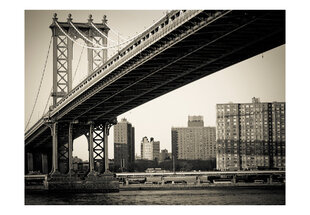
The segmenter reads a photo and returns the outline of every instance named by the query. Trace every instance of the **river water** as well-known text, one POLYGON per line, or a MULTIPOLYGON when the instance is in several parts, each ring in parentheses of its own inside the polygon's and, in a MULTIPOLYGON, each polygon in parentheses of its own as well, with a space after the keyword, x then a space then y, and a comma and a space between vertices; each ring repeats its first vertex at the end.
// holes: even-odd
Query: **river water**
POLYGON ((267 187, 263 188, 261 187, 257 188, 241 187, 223 187, 221 188, 213 188, 197 190, 140 190, 136 191, 122 190, 118 193, 94 193, 72 194, 25 194, 25 204, 28 205, 285 205, 285 187, 267 187))

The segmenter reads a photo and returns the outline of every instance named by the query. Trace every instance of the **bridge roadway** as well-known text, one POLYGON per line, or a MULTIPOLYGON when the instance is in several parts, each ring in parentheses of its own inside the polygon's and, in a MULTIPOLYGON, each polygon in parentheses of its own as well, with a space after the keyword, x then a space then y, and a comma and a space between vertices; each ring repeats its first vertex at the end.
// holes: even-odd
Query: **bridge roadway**
POLYGON ((60 128, 62 123, 75 121, 80 124, 74 128, 73 139, 86 133, 90 129, 85 124, 90 121, 95 122, 95 126, 142 104, 187 84, 249 58, 285 43, 285 11, 258 10, 240 11, 216 11, 212 10, 196 11, 187 11, 172 11, 163 18, 156 22, 153 26, 146 30, 136 39, 124 48, 74 88, 34 125, 25 133, 25 146, 29 149, 41 148, 52 149, 52 141, 51 132, 46 125, 46 121, 58 122, 60 128))

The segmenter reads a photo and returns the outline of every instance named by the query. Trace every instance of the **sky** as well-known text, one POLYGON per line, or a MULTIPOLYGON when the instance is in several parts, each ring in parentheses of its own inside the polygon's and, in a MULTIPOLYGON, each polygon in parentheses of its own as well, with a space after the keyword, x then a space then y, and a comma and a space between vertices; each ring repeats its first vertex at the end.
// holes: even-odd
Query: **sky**
MULTIPOLYGON (((133 109, 119 116, 118 121, 125 117, 135 128, 135 142, 136 154, 140 155, 140 143, 144 136, 151 137, 160 142, 160 148, 171 152, 171 127, 186 127, 188 115, 203 115, 205 126, 216 126, 216 104, 232 102, 237 103, 249 103, 253 97, 259 97, 262 102, 285 101, 285 45, 283 45, 220 71, 182 87, 133 109)), ((52 22, 53 13, 58 13, 58 21, 66 21, 68 14, 72 14, 73 22, 87 22, 89 13, 93 15, 94 22, 101 22, 103 15, 107 15, 108 25, 123 37, 128 38, 136 35, 151 25, 165 14, 167 10, 141 10, 135 11, 131 10, 87 11, 35 11, 25 10, 25 17, 25 126, 28 121, 33 107, 48 49, 51 33, 49 26, 52 22)), ((35 123, 42 115, 52 86, 52 48, 49 54, 47 66, 36 106, 29 127, 35 123)), ((85 49, 82 54, 81 62, 77 68, 78 60, 83 48, 74 45, 73 72, 77 71, 73 84, 74 88, 87 74, 87 58, 85 49)), ((73 154, 85 160, 88 159, 87 139, 83 136, 74 140, 74 149, 73 154)), ((109 158, 113 158, 113 137, 114 133, 112 126, 109 138, 109 158)), ((110 31, 109 35, 113 40, 117 40, 117 36, 110 31)), ((109 50, 108 56, 112 55, 115 50, 109 50)))

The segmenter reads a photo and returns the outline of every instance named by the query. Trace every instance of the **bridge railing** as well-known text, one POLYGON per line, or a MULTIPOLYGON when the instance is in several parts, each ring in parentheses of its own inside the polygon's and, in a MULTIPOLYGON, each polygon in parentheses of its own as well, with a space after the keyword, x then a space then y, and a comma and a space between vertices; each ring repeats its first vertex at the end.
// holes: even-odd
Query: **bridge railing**
POLYGON ((163 26, 159 23, 164 22, 163 18, 134 41, 130 44, 125 47, 98 69, 85 79, 73 89, 62 99, 55 105, 55 107, 51 113, 51 117, 61 109, 61 108, 67 104, 73 99, 77 97, 80 93, 87 89, 107 75, 111 73, 115 69, 134 57, 141 52, 164 36, 171 32, 182 24, 187 21, 201 12, 202 11, 182 11, 174 12, 168 16, 168 23, 163 26))
POLYGON ((83 92, 88 89, 103 78, 112 72, 117 68, 125 63, 150 46, 155 43, 160 39, 168 34, 198 14, 202 12, 198 10, 182 10, 178 11, 172 11, 149 28, 146 30, 132 42, 122 49, 99 68, 86 78, 57 103, 53 109, 47 113, 25 133, 26 138, 31 135, 34 131, 44 124, 44 119, 54 116, 57 113, 65 106, 80 95, 83 92))

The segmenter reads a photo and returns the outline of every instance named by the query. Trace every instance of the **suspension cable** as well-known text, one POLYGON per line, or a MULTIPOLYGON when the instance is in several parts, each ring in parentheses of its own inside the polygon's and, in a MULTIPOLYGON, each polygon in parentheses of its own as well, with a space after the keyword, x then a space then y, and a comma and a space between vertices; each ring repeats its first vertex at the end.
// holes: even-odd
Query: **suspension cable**
MULTIPOLYGON (((146 31, 150 29, 151 29, 151 26, 152 28, 154 24, 151 24, 150 26, 143 31, 138 34, 139 35, 134 36, 123 43, 131 41, 135 39, 141 35, 146 31)), ((125 40, 127 39, 121 36, 120 35, 119 33, 108 25, 107 26, 107 22, 106 25, 110 30, 110 31, 116 35, 117 35, 124 40, 125 40)), ((166 18, 168 11, 166 14, 162 16, 159 20, 163 19, 165 16, 166 18)))
POLYGON ((50 100, 51 96, 50 96, 52 92, 53 88, 52 86, 48 97, 48 98, 47 102, 43 111, 42 117, 43 115, 44 117, 45 112, 50 100))
POLYGON ((113 33, 118 36, 123 40, 128 40, 126 38, 121 36, 119 33, 120 32, 115 31, 114 29, 109 27, 107 24, 108 23, 105 23, 112 33, 113 33))
MULTIPOLYGON (((106 24, 107 26, 111 31, 112 32, 125 41, 119 44, 113 46, 105 47, 90 40, 86 37, 74 26, 72 22, 69 22, 71 25, 76 31, 79 34, 86 40, 94 45, 100 47, 92 47, 85 45, 81 44, 68 35, 62 28, 58 23, 57 21, 55 22, 57 26, 62 32, 65 36, 75 43, 83 48, 81 52, 80 56, 75 73, 74 74, 73 80, 74 80, 76 73, 78 69, 81 58, 84 48, 92 49, 95 50, 99 50, 113 48, 117 48, 121 45, 125 44, 135 39, 144 33, 146 30, 131 38, 127 40, 123 37, 116 31, 114 30, 106 24)), ((31 114, 25 128, 26 131, 31 119, 37 102, 38 96, 40 92, 41 87, 47 64, 48 56, 49 56, 50 48, 52 40, 52 36, 50 39, 47 56, 45 62, 44 68, 42 74, 39 87, 31 114)), ((90 24, 103 36, 111 41, 116 43, 116 42, 105 35, 92 23, 90 24)), ((50 95, 45 107, 43 112, 43 116, 47 106, 50 99, 50 95)), ((151 26, 146 29, 150 29, 153 25, 151 25, 151 26)), ((52 88, 51 91, 52 93, 52 88)))
POLYGON ((109 37, 108 37, 104 34, 91 22, 91 24, 95 29, 97 32, 98 32, 104 37, 112 42, 117 43, 117 42, 113 40, 109 37))
POLYGON ((78 70, 81 59, 82 54, 84 50, 84 47, 83 47, 79 57, 78 63, 73 77, 72 82, 74 81, 76 74, 78 70))
MULTIPOLYGON (((62 28, 56 20, 55 22, 57 26, 62 32, 65 36, 66 36, 72 41, 78 45, 82 47, 89 48, 87 49, 99 50, 113 48, 117 48, 122 45, 127 43, 135 39, 141 35, 146 31, 150 29, 153 25, 153 24, 151 25, 145 30, 141 32, 137 35, 127 40, 125 38, 121 37, 122 38, 126 40, 126 41, 123 42, 116 45, 110 46, 109 47, 107 46, 104 47, 104 46, 99 45, 100 47, 92 47, 85 45, 82 44, 78 42, 68 35, 62 28)), ((94 42, 92 41, 91 41, 87 38, 81 33, 78 30, 74 25, 70 23, 79 34, 86 40, 92 43, 94 42)), ((106 25, 113 33, 118 35, 119 37, 119 33, 111 28, 111 27, 106 24, 106 25)), ((161 19, 165 17, 167 15, 164 15, 161 19)), ((97 31, 99 30, 93 25, 97 31)), ((98 45, 97 43, 96 46, 98 46, 98 45)), ((99 32, 102 34, 100 31, 99 32)))
MULTIPOLYGON (((109 46, 112 47, 118 47, 131 41, 135 39, 144 33, 146 31, 142 31, 142 32, 135 36, 134 36, 129 39, 126 40, 127 39, 123 37, 121 38, 125 40, 127 41, 124 41, 120 43, 119 44, 114 46, 109 46)), ((119 36, 118 33, 106 24, 107 26, 111 31, 119 36)), ((102 32, 98 31, 100 30, 96 28, 97 27, 93 25, 97 31, 104 36, 106 35, 102 34, 102 32)))
MULTIPOLYGON (((84 50, 84 46, 82 50, 83 51, 81 51, 77 66, 73 77, 72 82, 74 81, 76 74, 78 70, 81 59, 82 54, 84 50)), ((53 88, 52 86, 48 97, 48 98, 47 102, 43 111, 42 117, 43 115, 44 117, 45 112, 50 100, 51 96, 50 96, 52 92, 53 88)))
POLYGON ((31 112, 30 116, 26 125, 25 130, 25 132, 29 124, 33 114, 35 107, 37 103, 38 98, 40 91, 43 80, 44 75, 46 70, 47 63, 49 54, 52 41, 52 37, 51 36, 49 43, 49 45, 47 55, 45 61, 44 67, 42 73, 40 82, 38 90, 36 96, 34 105, 31 112))
POLYGON ((86 48, 96 50, 100 50, 112 48, 116 48, 120 45, 109 46, 108 48, 108 46, 100 48, 98 47, 92 47, 85 45, 82 44, 78 42, 68 35, 58 23, 57 21, 55 22, 57 26, 65 36, 71 40, 71 41, 80 46, 86 48))
POLYGON ((104 47, 100 48, 92 47, 85 45, 82 44, 78 42, 68 35, 62 28, 58 23, 57 21, 55 22, 57 26, 65 36, 78 45, 82 47, 84 47, 90 49, 97 50, 108 49, 108 47, 104 47))
MULTIPOLYGON (((127 41, 125 41, 121 43, 116 42, 118 43, 117 47, 118 47, 129 42, 134 39, 136 39, 137 36, 136 36, 132 38, 127 40, 125 39, 127 41)), ((108 37, 101 32, 93 23, 91 23, 92 25, 100 34, 108 39, 110 38, 108 37)), ((110 30, 113 30, 110 28, 109 26, 110 30)), ((113 41, 115 42, 114 39, 113 41)), ((110 40, 112 40, 111 38, 110 40)))
POLYGON ((71 26, 75 29, 77 33, 83 37, 84 39, 85 40, 91 43, 96 46, 103 48, 106 48, 102 46, 101 45, 96 43, 93 41, 92 41, 83 35, 75 26, 74 24, 73 26, 73 23, 71 21, 69 22, 71 26))

